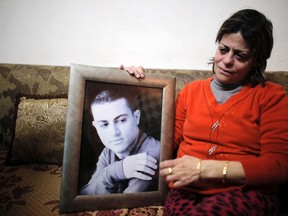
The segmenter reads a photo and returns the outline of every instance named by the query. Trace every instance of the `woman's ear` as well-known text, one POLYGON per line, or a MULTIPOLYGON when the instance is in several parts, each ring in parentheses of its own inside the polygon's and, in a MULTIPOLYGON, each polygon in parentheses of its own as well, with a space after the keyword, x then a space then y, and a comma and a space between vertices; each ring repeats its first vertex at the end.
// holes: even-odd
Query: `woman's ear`
POLYGON ((139 125, 140 121, 141 113, 142 112, 138 109, 134 111, 133 114, 135 120, 137 125, 139 125))

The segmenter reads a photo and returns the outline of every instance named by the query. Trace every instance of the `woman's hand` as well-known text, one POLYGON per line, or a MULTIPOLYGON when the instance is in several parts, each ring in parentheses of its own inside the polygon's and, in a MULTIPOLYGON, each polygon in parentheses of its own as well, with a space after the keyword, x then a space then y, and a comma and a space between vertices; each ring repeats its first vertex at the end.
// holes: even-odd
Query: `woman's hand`
POLYGON ((186 155, 182 157, 172 160, 167 160, 160 163, 160 175, 166 178, 166 182, 173 182, 175 188, 186 186, 199 187, 197 188, 210 186, 215 187, 225 187, 227 184, 232 185, 246 185, 246 180, 245 173, 241 162, 237 161, 231 161, 217 160, 201 160, 198 158, 191 156, 186 155), (224 169, 225 171, 225 177, 224 174, 224 169))
POLYGON ((128 67, 123 65, 122 63, 119 68, 120 70, 124 70, 128 72, 129 74, 133 75, 137 78, 144 78, 145 76, 145 69, 141 66, 128 66, 128 67))
POLYGON ((200 159, 197 158, 192 156, 186 156, 188 155, 172 160, 167 160, 160 163, 160 175, 166 178, 166 181, 169 182, 171 181, 174 182, 174 188, 179 187, 186 186, 192 183, 199 183, 199 178, 197 170, 197 166, 200 160, 200 159))

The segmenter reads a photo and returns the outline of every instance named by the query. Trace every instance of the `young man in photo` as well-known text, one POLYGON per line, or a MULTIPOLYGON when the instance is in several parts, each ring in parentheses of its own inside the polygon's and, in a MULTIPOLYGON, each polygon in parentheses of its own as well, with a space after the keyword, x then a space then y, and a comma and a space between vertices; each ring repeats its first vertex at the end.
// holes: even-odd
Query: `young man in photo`
POLYGON ((95 128, 101 141, 105 147, 99 157, 95 171, 87 185, 83 186, 80 190, 80 194, 85 195, 109 194, 116 193, 131 193, 157 190, 159 174, 158 169, 158 164, 160 157, 160 142, 152 137, 148 136, 145 132, 141 131, 139 127, 141 111, 135 108, 129 98, 120 91, 104 90, 97 95, 91 104, 91 110, 93 118, 92 124, 95 128))

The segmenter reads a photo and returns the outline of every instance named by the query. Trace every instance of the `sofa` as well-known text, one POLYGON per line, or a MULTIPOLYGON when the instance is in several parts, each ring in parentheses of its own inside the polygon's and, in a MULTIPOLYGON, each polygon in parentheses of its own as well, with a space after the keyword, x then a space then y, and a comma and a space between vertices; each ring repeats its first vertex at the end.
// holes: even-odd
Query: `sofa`
MULTIPOLYGON (((76 215, 163 215, 163 206, 141 206, 134 208, 128 208, 101 210, 94 211, 62 214, 59 213, 61 180, 66 116, 69 79, 70 67, 39 65, 9 64, 0 64, 0 178, 0 215, 76 215)), ((176 94, 189 82, 194 80, 203 79, 212 75, 210 71, 198 70, 147 69, 147 73, 156 73, 176 76, 176 94)), ((288 91, 288 71, 274 71, 266 73, 267 79, 280 84, 288 91)), ((279 193, 284 209, 288 206, 288 194, 287 183, 280 187, 279 193)))

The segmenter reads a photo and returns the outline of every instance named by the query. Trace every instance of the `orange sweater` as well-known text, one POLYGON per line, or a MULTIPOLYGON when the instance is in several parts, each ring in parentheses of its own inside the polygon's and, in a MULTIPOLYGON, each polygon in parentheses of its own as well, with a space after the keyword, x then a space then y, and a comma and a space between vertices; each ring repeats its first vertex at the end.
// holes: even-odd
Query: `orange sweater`
MULTIPOLYGON (((247 85, 238 93, 234 95, 223 104, 218 104, 210 88, 211 78, 204 80, 192 82, 185 86, 178 96, 176 104, 175 127, 174 138, 175 148, 178 148, 178 157, 185 155, 191 155, 203 159, 209 159, 239 161, 242 163, 246 177, 246 183, 245 187, 255 190, 266 191, 274 191, 279 184, 288 180, 288 97, 283 87, 277 84, 271 82, 267 82, 265 87, 258 85, 253 88, 247 85)), ((210 188, 205 190, 195 190, 200 193, 213 193, 226 190, 225 188, 217 189, 210 188)))

